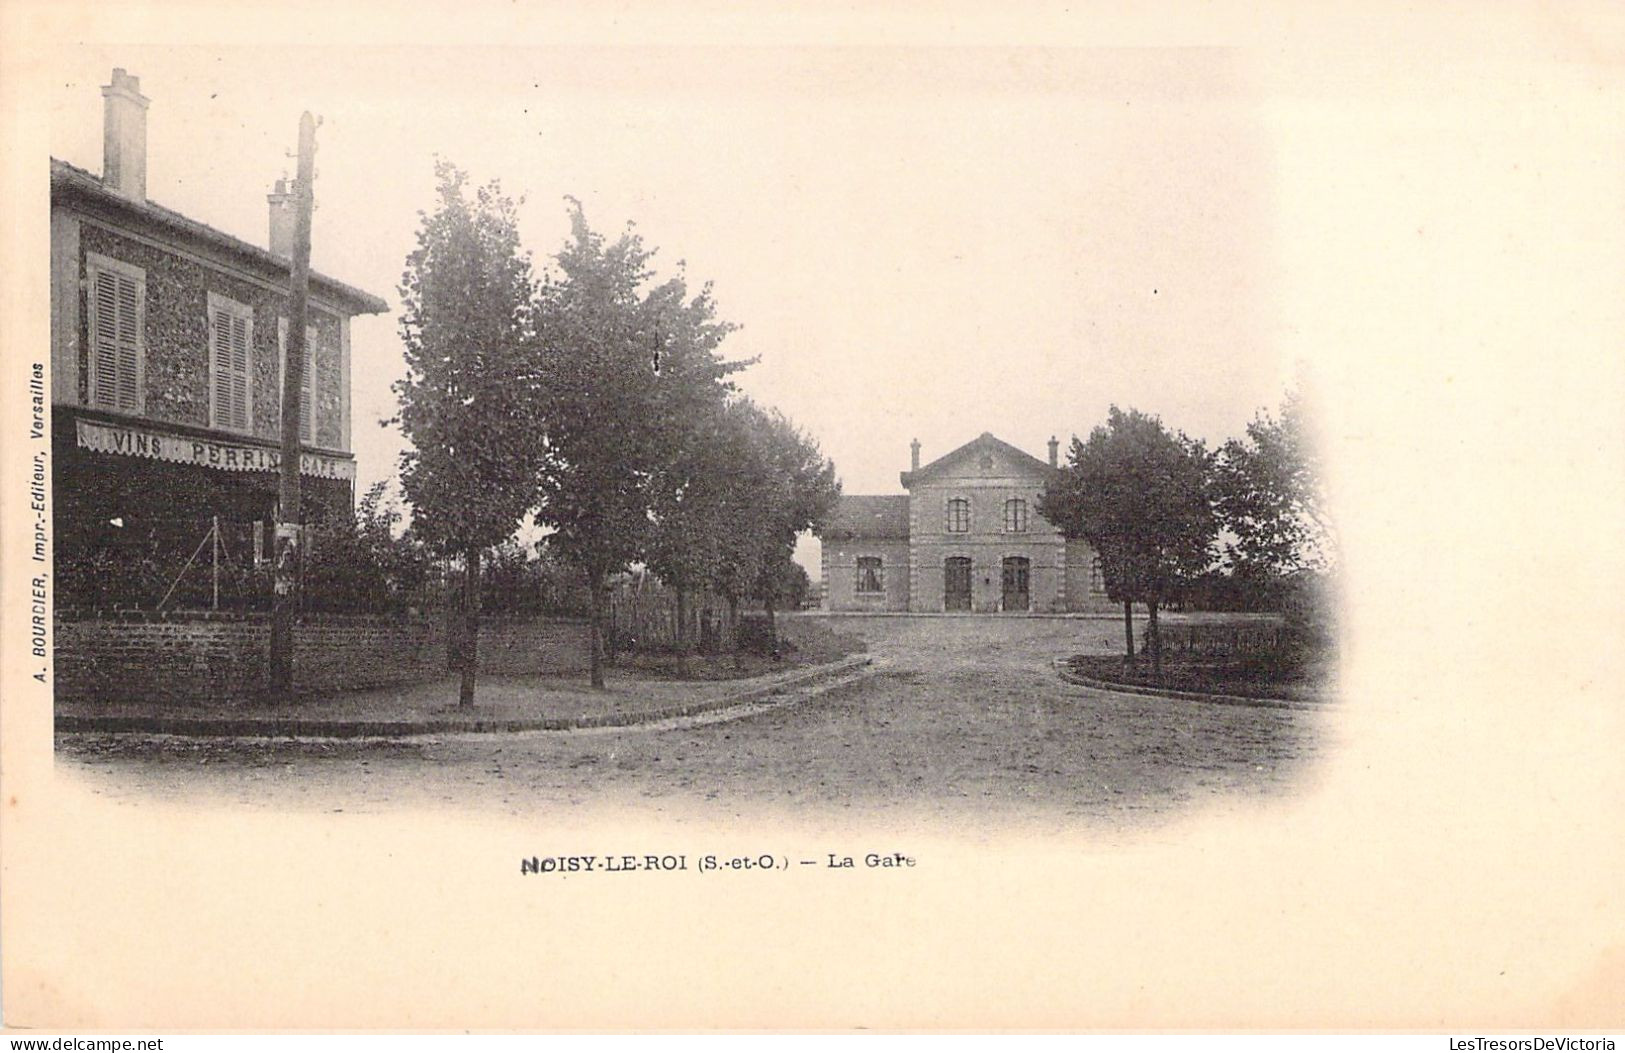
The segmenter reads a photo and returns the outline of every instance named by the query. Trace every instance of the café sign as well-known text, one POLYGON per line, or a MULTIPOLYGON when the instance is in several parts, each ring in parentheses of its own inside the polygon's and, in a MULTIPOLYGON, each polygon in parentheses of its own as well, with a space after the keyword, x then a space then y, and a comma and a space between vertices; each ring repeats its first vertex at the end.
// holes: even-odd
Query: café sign
MULTIPOLYGON (((232 471, 279 471, 281 459, 281 449, 268 444, 222 441, 187 436, 148 428, 104 423, 79 418, 77 424, 77 446, 100 453, 125 455, 232 471)), ((321 478, 355 480, 355 466, 351 459, 306 451, 301 454, 301 474, 321 478)))

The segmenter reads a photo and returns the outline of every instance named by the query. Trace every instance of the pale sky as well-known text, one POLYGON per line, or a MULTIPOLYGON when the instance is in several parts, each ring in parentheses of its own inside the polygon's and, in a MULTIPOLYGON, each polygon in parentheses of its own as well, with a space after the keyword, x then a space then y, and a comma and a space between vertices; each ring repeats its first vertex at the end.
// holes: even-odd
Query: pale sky
MULTIPOLYGON (((420 208, 430 206, 435 152, 526 197, 522 230, 540 263, 567 233, 563 195, 580 197, 593 224, 612 233, 629 220, 659 249, 663 270, 684 259, 692 281, 713 280, 721 316, 744 326, 724 347, 731 357, 761 356, 740 386, 808 428, 836 463, 847 492, 894 492, 916 435, 929 460, 987 429, 1041 457, 1050 434, 1086 433, 1113 401, 1161 413, 1173 424, 1216 438, 1237 429, 1259 405, 1278 400, 1277 352, 1260 317, 1261 263, 1270 241, 1270 154, 1233 55, 1217 50, 763 48, 759 49, 180 49, 128 46, 75 51, 52 94, 52 149, 60 158, 100 171, 101 86, 115 64, 140 77, 149 107, 149 197, 255 243, 265 243, 265 191, 284 170, 301 108, 320 114, 314 266, 397 302, 396 287, 420 208)), ((354 326, 354 435, 360 488, 392 472, 400 437, 375 423, 392 411, 390 383, 402 370, 394 316, 359 319, 354 326)))
MULTIPOLYGON (((394 290, 422 208, 431 206, 435 153, 524 197, 522 234, 541 266, 566 237, 565 194, 582 199, 592 224, 609 235, 634 220, 666 273, 681 258, 692 282, 713 281, 721 317, 744 326, 724 347, 730 357, 762 357, 739 381, 754 398, 783 410, 820 440, 849 493, 895 493, 914 436, 928 460, 988 430, 1042 458, 1049 435, 1086 434, 1113 402, 1160 414, 1169 425, 1218 443, 1279 399, 1302 361, 1319 383, 1341 468, 1359 468, 1384 436, 1351 410, 1426 403, 1486 365, 1498 400, 1532 379, 1508 375, 1552 328, 1510 308, 1538 283, 1551 310, 1608 326, 1611 259, 1561 283, 1569 251, 1618 218, 1618 158, 1589 170, 1590 145, 1618 114, 1595 89, 1610 68, 1582 30, 1533 8, 1397 31, 1355 5, 1282 29, 1296 38, 1245 37, 1216 15, 1105 30, 1062 11, 996 23, 974 6, 939 24, 842 13, 771 22, 722 6, 713 22, 663 15, 669 8, 633 5, 624 24, 471 1, 468 18, 355 19, 313 48, 303 27, 338 15, 307 4, 291 22, 271 7, 222 28, 204 6, 176 5, 182 17, 65 18, 28 81, 50 154, 99 172, 103 85, 116 65, 138 76, 149 98, 149 197, 257 244, 265 242, 265 192, 287 170, 301 109, 320 114, 314 266, 391 300, 392 313, 354 323, 354 439, 360 488, 394 473, 400 437, 375 424, 394 410, 390 382, 401 373, 394 290), (1539 243, 1518 237, 1525 223, 1572 235, 1539 243)), ((1392 486, 1392 470, 1348 485, 1392 486)))

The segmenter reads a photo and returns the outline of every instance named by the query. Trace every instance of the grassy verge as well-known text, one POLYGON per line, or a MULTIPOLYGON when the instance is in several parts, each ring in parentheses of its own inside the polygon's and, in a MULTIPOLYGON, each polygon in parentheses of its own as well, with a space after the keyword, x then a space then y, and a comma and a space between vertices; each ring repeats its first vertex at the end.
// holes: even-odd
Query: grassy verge
POLYGON ((1142 657, 1131 666, 1120 656, 1075 656, 1069 663, 1077 673, 1103 681, 1149 687, 1256 698, 1283 699, 1298 701, 1326 701, 1332 697, 1330 661, 1287 662, 1256 655, 1238 657, 1218 656, 1165 655, 1160 679, 1154 674, 1149 656, 1142 657))
POLYGON ((780 658, 743 650, 734 654, 709 655, 691 654, 685 662, 671 652, 629 652, 617 656, 616 667, 627 678, 654 680, 716 681, 749 678, 833 661, 865 651, 866 645, 858 636, 837 632, 815 619, 782 617, 777 621, 780 643, 780 658))

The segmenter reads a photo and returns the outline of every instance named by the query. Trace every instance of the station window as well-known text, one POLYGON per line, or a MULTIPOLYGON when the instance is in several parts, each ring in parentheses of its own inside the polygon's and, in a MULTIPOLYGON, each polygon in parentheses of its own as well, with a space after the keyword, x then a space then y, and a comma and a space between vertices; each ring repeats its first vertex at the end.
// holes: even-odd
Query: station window
POLYGON ((1028 508, 1027 503, 1024 499, 1014 498, 1006 501, 1004 507, 1004 531, 1009 532, 1026 532, 1028 528, 1028 508))
POLYGON ((857 559, 857 572, 856 591, 860 593, 878 593, 883 591, 883 565, 881 557, 864 556, 857 559))

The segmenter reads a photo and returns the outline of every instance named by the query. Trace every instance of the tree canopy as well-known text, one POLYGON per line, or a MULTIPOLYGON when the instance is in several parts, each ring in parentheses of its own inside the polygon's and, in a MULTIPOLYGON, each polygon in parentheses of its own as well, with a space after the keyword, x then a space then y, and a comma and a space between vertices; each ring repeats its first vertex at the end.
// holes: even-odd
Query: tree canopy
POLYGON ((709 286, 691 298, 682 274, 651 287, 653 251, 631 227, 611 243, 591 229, 578 202, 571 201, 572 237, 557 257, 559 273, 548 277, 537 300, 541 339, 539 416, 544 419, 545 456, 536 477, 537 521, 556 531, 549 543, 584 572, 595 595, 593 682, 601 686, 602 591, 608 576, 651 554, 679 577, 704 576, 709 562, 705 547, 695 545, 711 520, 704 494, 717 459, 716 419, 733 385, 725 379, 746 364, 723 361, 718 348, 733 326, 717 320, 709 286))
POLYGON ((400 402, 396 418, 410 444, 400 459, 403 493, 412 506, 414 533, 439 551, 462 556, 470 546, 487 547, 506 539, 532 505, 537 458, 530 415, 534 382, 533 282, 529 257, 520 247, 514 203, 494 181, 467 197, 467 175, 448 162, 437 163, 439 207, 432 214, 421 213, 416 249, 408 256, 400 288, 403 310, 399 323, 407 375, 393 385, 400 402))
POLYGON ((786 582, 794 578, 789 568, 798 535, 819 525, 829 515, 839 498, 840 488, 833 463, 824 457, 817 443, 780 412, 749 405, 745 407, 754 459, 762 474, 762 499, 756 516, 757 560, 751 594, 763 601, 771 617, 786 582))
MULTIPOLYGON (((728 361, 719 348, 736 326, 719 319, 709 284, 692 293, 681 265, 672 277, 656 278, 652 250, 630 225, 612 240, 592 230, 579 203, 570 198, 571 235, 539 282, 519 244, 514 203, 493 183, 469 195, 466 176, 452 165, 441 164, 438 209, 422 216, 417 249, 409 256, 401 290, 408 376, 396 385, 400 423, 412 445, 401 461, 402 488, 414 509, 414 532, 437 551, 463 558, 466 567, 467 637, 476 639, 481 553, 508 540, 527 513, 547 532, 547 551, 578 570, 593 599, 593 683, 600 687, 605 593, 610 577, 642 561, 682 598, 691 590, 713 589, 735 607, 747 596, 773 601, 797 580, 788 568, 798 535, 825 516, 839 493, 833 466, 809 438, 779 413, 762 409, 738 393, 731 377, 751 361, 728 361)), ((515 579, 511 553, 492 580, 515 579)), ((465 670, 465 701, 472 697, 472 675, 465 670)))
POLYGON ((1218 453, 1215 477, 1216 505, 1226 529, 1225 553, 1235 568, 1284 575, 1303 570, 1327 571, 1336 561, 1335 541, 1328 509, 1320 459, 1309 431, 1302 394, 1294 390, 1287 395, 1278 417, 1264 410, 1247 426, 1245 438, 1228 440, 1218 453))
POLYGON ((467 174, 447 162, 436 165, 438 208, 421 216, 416 246, 407 258, 400 289, 403 309, 399 324, 407 375, 394 384, 400 407, 396 419, 410 444, 399 462, 403 492, 413 508, 413 531, 436 551, 461 556, 465 566, 461 704, 473 704, 481 551, 507 539, 533 504, 541 450, 535 440, 535 367, 534 288, 529 257, 520 246, 515 204, 494 181, 468 196, 467 174))
POLYGON ((1168 431, 1157 417, 1113 406, 1106 423, 1093 429, 1086 443, 1074 437, 1067 462, 1040 497, 1038 510, 1068 537, 1085 539, 1099 556, 1107 595, 1117 603, 1146 603, 1151 613, 1151 644, 1156 649, 1157 606, 1176 596, 1183 584, 1209 567, 1218 524, 1209 497, 1208 478, 1209 456, 1199 441, 1168 431))

